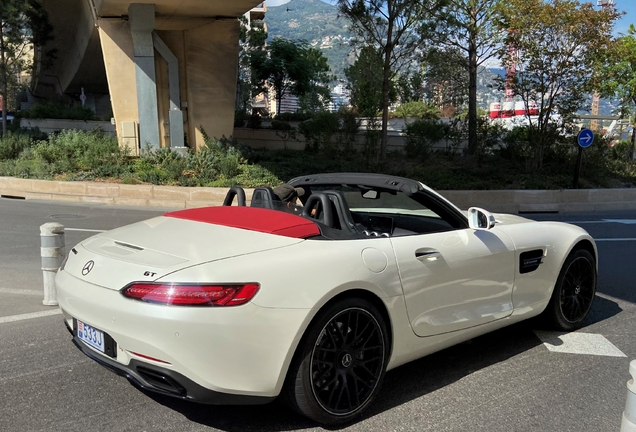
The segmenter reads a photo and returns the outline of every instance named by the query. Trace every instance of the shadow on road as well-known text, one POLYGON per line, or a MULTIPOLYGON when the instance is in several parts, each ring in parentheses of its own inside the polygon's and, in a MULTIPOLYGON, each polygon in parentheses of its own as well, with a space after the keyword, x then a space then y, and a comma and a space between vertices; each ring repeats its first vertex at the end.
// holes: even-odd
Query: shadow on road
MULTIPOLYGON (((402 366, 387 373, 383 386, 377 398, 358 421, 368 418, 437 390, 479 370, 511 358, 541 344, 532 331, 531 322, 514 325, 455 346, 402 366)), ((193 422, 227 431, 282 431, 315 428, 317 425, 292 411, 277 400, 273 403, 261 406, 210 406, 191 403, 150 393, 146 394, 159 403, 182 414, 193 422)))
MULTIPOLYGON (((433 392, 478 371, 516 356, 542 344, 533 330, 543 327, 539 321, 532 319, 476 338, 407 364, 388 372, 378 397, 357 421, 363 420, 433 392)), ((212 406, 196 404, 151 393, 145 393, 159 403, 180 413, 193 422, 230 432, 239 431, 282 431, 317 428, 316 424, 291 410, 278 400, 270 404, 261 406, 212 406)), ((622 310, 616 303, 597 296, 591 312, 583 329, 618 314, 622 310)))

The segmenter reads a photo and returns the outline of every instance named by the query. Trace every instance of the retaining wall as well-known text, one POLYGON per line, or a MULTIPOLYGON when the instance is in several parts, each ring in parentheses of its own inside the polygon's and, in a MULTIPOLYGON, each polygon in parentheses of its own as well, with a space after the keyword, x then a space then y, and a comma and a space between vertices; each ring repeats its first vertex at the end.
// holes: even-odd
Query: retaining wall
MULTIPOLYGON (((0 177, 0 196, 5 197, 87 203, 134 206, 162 207, 180 209, 217 205, 221 205, 229 188, 189 187, 142 185, 131 185, 101 182, 76 182, 23 179, 8 177, 0 177)), ((636 210, 636 188, 628 189, 535 190, 456 191, 438 191, 445 197, 462 209, 477 206, 495 212, 513 213, 536 212, 562 212, 636 210)), ((252 189, 246 189, 247 199, 251 198, 252 189)))

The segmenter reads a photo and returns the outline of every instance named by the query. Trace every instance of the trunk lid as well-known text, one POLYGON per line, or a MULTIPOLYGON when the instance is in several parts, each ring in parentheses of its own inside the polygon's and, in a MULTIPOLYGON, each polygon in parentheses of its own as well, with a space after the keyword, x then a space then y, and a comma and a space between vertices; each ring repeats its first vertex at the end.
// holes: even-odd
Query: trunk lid
POLYGON ((152 281, 178 270, 208 262, 289 246, 304 241, 303 239, 283 236, 214 224, 161 216, 93 236, 74 247, 70 254, 64 269, 74 276, 87 282, 117 290, 134 281, 152 281))

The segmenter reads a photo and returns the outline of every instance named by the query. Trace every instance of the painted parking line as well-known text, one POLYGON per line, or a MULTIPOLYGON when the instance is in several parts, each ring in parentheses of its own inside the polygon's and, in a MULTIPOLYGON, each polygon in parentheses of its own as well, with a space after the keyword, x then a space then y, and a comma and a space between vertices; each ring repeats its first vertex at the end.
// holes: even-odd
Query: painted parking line
POLYGON ((576 332, 570 333, 543 331, 535 331, 536 335, 550 352, 590 355, 617 357, 625 357, 627 356, 603 336, 599 334, 583 333, 576 332))
POLYGON ((0 288, 0 294, 7 294, 26 295, 39 296, 43 296, 43 291, 41 290, 26 290, 16 289, 4 288, 0 288))
POLYGON ((69 228, 65 228, 65 231, 69 231, 88 232, 93 232, 100 233, 108 231, 106 230, 101 230, 87 229, 69 228))
POLYGON ((0 324, 25 320, 38 318, 51 316, 58 315, 62 314, 62 311, 57 308, 53 310, 39 312, 16 315, 4 317, 0 317, 0 324))

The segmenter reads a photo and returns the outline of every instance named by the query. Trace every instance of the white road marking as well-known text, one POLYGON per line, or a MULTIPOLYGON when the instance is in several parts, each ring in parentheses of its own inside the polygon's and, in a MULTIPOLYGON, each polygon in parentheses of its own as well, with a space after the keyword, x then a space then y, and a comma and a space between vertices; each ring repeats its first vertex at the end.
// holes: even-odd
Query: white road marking
POLYGON ((24 295, 43 296, 43 291, 31 290, 9 289, 11 288, 0 288, 0 294, 9 294, 24 295))
POLYGON ((535 331, 535 333, 550 352, 577 354, 617 357, 625 357, 627 356, 603 336, 599 334, 581 333, 577 332, 569 333, 541 331, 535 331))
POLYGON ((636 220, 624 219, 604 219, 605 222, 611 223, 615 223, 626 224, 631 225, 636 224, 636 220))
POLYGON ((108 230, 101 230, 85 229, 69 228, 65 228, 65 231, 71 231, 90 232, 96 232, 98 233, 105 232, 108 230))
POLYGON ((611 242, 630 241, 636 241, 636 238, 604 238, 598 239, 594 238, 595 242, 611 242))
POLYGON ((597 220, 577 221, 562 221, 569 224, 594 224, 615 223, 631 225, 636 224, 636 220, 626 219, 605 219, 601 220, 597 220))
POLYGON ((58 308, 54 309, 56 310, 52 310, 39 312, 16 315, 4 317, 0 317, 0 324, 5 323, 25 320, 37 318, 44 317, 52 316, 61 314, 63 312, 58 308))

